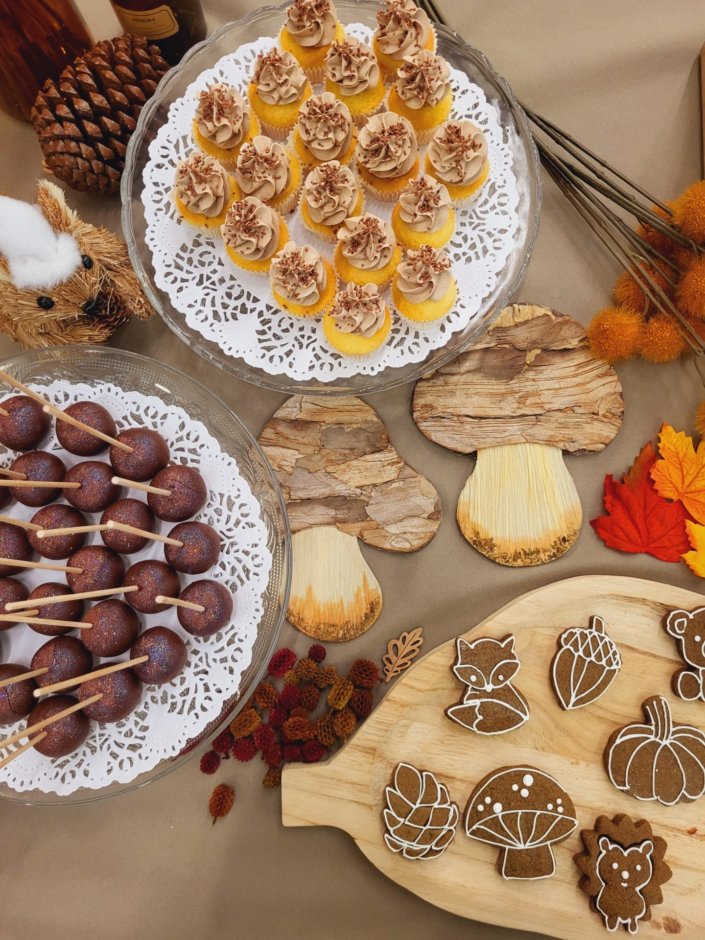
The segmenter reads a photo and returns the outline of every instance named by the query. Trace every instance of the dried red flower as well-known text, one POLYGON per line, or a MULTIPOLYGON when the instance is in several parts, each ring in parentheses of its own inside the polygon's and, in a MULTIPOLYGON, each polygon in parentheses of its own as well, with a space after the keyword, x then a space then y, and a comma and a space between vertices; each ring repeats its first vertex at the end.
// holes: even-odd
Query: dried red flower
POLYGON ((272 745, 262 752, 262 760, 270 767, 276 767, 281 763, 282 757, 282 751, 280 745, 274 742, 272 745))
POLYGON ((307 657, 299 660, 294 667, 294 673, 300 681, 307 682, 311 682, 319 669, 315 661, 307 657))
POLYGON ((329 705, 336 710, 340 710, 346 707, 354 691, 354 686, 351 680, 347 678, 339 677, 331 688, 327 698, 329 705))
POLYGON ((353 663, 349 672, 348 677, 355 686, 362 688, 371 688, 380 681, 380 675, 378 667, 375 662, 365 659, 357 659, 353 663))
POLYGON ((283 677, 292 667, 296 661, 296 656, 293 651, 287 648, 281 648, 274 653, 270 660, 268 667, 269 674, 276 677, 283 677))
POLYGON ((296 762, 302 760, 302 753, 303 749, 301 744, 295 743, 287 743, 282 748, 282 758, 285 763, 296 762))
POLYGON ((330 688, 338 678, 338 673, 335 667, 331 665, 319 668, 316 675, 310 680, 320 689, 330 688))
POLYGON ((230 730, 234 738, 237 739, 253 734, 261 722, 261 716, 252 708, 247 708, 238 714, 233 720, 230 725, 230 730))
POLYGON ((303 751, 303 761, 306 763, 315 763, 321 760, 327 753, 327 748, 318 741, 316 740, 309 740, 304 743, 302 751, 303 751))
POLYGON ((272 728, 277 729, 281 728, 287 717, 285 710, 277 706, 269 711, 268 723, 272 728))
POLYGON ((338 737, 345 740, 352 734, 356 727, 357 722, 354 714, 350 709, 346 708, 333 715, 333 727, 338 737))
POLYGON ((240 762, 248 762, 253 759, 257 752, 257 748, 252 737, 247 736, 236 740, 232 749, 232 754, 234 758, 240 762))
POLYGON ((303 741, 311 739, 314 735, 314 730, 312 725, 308 718, 302 717, 290 717, 283 725, 283 733, 287 741, 303 741))
POLYGON ((301 688, 301 705, 308 713, 316 709, 320 699, 320 692, 315 685, 306 685, 301 688))
POLYGON ((255 704, 261 709, 265 711, 270 709, 275 703, 277 696, 277 691, 275 686, 268 682, 261 682, 255 691, 253 698, 255 704))
POLYGON ((327 653, 326 649, 322 644, 316 643, 311 646, 308 651, 308 657, 316 663, 319 664, 325 660, 327 653))
POLYGON ((221 760, 219 754, 212 750, 210 750, 202 755, 200 762, 200 770, 205 774, 212 775, 218 770, 221 760))
POLYGON ((254 744, 259 750, 264 751, 275 743, 276 737, 275 730, 268 724, 261 724, 256 730, 254 734, 254 744))
POLYGON ((282 770, 281 767, 270 767, 264 777, 262 782, 264 787, 269 788, 278 788, 281 784, 281 774, 282 770))
POLYGON ((372 710, 373 706, 373 695, 370 690, 357 688, 350 699, 349 706, 352 712, 360 719, 364 719, 368 717, 372 710))
POLYGON ((287 686, 279 693, 277 703, 284 710, 289 711, 299 705, 301 700, 301 691, 299 687, 295 685, 287 686))
POLYGON ((235 796, 234 790, 229 784, 219 784, 213 791, 209 800, 209 812, 213 820, 213 825, 219 819, 227 815, 230 811, 233 805, 235 796))
POLYGON ((213 740, 212 745, 213 750, 223 757, 227 757, 231 750, 235 740, 232 733, 229 729, 225 729, 213 740))

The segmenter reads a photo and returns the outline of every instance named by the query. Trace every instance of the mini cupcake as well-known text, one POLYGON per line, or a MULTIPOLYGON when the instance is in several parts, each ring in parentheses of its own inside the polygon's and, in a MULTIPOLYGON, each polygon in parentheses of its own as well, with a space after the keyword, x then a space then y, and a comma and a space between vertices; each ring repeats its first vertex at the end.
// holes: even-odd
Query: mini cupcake
POLYGON ((418 146, 413 128, 407 119, 390 112, 386 112, 372 117, 360 132, 356 149, 357 168, 363 184, 370 194, 383 201, 392 201, 398 198, 410 180, 417 175, 419 168, 418 146))
POLYGON ((408 119, 416 132, 418 143, 422 145, 426 144, 437 127, 449 118, 453 97, 450 81, 450 68, 442 57, 425 50, 420 50, 407 58, 397 71, 396 78, 390 90, 388 98, 388 106, 390 110, 408 119))
POLYGON ((210 234, 217 233, 222 225, 231 202, 239 196, 237 185, 216 159, 200 152, 195 152, 177 166, 173 191, 173 200, 179 213, 189 224, 210 234))
POLYGON ((400 260, 401 256, 393 231, 390 225, 374 215, 368 213, 363 215, 348 218, 340 226, 336 234, 338 242, 335 253, 335 263, 337 272, 343 281, 350 283, 363 284, 373 283, 381 289, 387 285, 400 260))
POLYGON ((370 48, 356 39, 350 38, 342 42, 334 42, 325 60, 325 90, 333 94, 345 102, 356 124, 363 125, 370 116, 380 111, 384 104, 385 90, 378 64, 370 48))
POLYGON ((253 110, 259 118, 264 133, 276 139, 286 139, 296 120, 301 105, 312 93, 311 85, 296 59, 289 52, 272 49, 267 53, 261 53, 256 59, 254 73, 248 88, 248 95, 253 110))
POLYGON ((193 124, 193 136, 199 148, 216 159, 228 170, 234 169, 236 159, 241 145, 259 133, 259 123, 255 115, 251 115, 249 108, 244 102, 238 90, 226 84, 216 83, 200 93, 193 124))
POLYGON ((221 231, 227 254, 236 265, 246 270, 265 275, 270 269, 272 258, 288 241, 288 230, 286 224, 277 211, 252 195, 233 203, 228 210, 221 231))
POLYGON ((392 226, 399 243, 404 247, 417 249, 426 243, 438 249, 446 244, 453 235, 455 224, 455 214, 447 187, 430 176, 424 175, 410 180, 394 208, 392 215, 392 226))
POLYGON ((426 171, 439 181, 445 184, 452 199, 461 205, 475 195, 488 178, 489 166, 487 144, 483 132, 469 119, 447 121, 435 132, 428 147, 426 158, 426 171))
POLYGON ((242 146, 236 162, 235 177, 242 194, 254 196, 276 209, 283 214, 293 211, 299 198, 302 180, 302 171, 298 158, 282 144, 264 136, 256 136, 253 141, 242 146))
POLYGON ((388 338, 391 327, 391 314, 376 285, 372 284, 361 285, 350 283, 336 294, 335 300, 332 310, 323 316, 323 332, 330 345, 337 351, 349 356, 365 356, 377 350, 388 338))
POLYGON ((335 242, 337 230, 346 219, 363 211, 363 197, 353 173, 348 167, 342 165, 337 161, 331 161, 318 167, 309 174, 304 183, 300 205, 301 217, 307 227, 326 241, 335 242))
POLYGON ((279 38, 281 47, 295 57, 311 82, 315 84, 323 82, 325 58, 334 40, 343 41, 345 37, 342 25, 338 22, 336 8, 331 0, 294 0, 293 4, 286 9, 286 21, 279 38))
POLYGON ((377 27, 373 36, 373 49, 385 76, 390 81, 394 79, 397 69, 402 65, 404 58, 421 50, 436 51, 436 35, 427 14, 411 0, 386 0, 385 8, 377 12, 377 27))
POLYGON ((454 304, 457 296, 457 286, 451 270, 451 262, 446 253, 429 245, 423 245, 417 250, 406 250, 404 258, 395 273, 392 285, 392 299, 397 310, 406 318, 416 323, 429 323, 439 319, 450 311, 454 304))
POLYGON ((349 164, 353 158, 356 141, 351 115, 346 105, 332 94, 325 92, 308 99, 301 107, 290 141, 292 148, 301 161, 305 172, 327 161, 336 160, 344 164, 349 164))
POLYGON ((273 258, 270 270, 270 282, 274 298, 281 308, 292 315, 304 317, 312 317, 328 311, 332 306, 336 290, 336 280, 335 273, 330 263, 313 248, 309 246, 298 247, 293 241, 289 241, 273 258))

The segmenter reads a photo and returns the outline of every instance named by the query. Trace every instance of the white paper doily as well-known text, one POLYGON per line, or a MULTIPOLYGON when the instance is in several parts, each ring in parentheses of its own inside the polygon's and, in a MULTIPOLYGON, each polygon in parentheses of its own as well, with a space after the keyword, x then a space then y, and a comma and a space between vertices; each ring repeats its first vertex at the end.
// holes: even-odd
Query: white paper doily
MULTIPOLYGON (((180 575, 182 585, 204 577, 223 582, 235 596, 232 622, 213 637, 200 639, 183 632, 173 608, 161 614, 139 614, 143 629, 160 624, 178 632, 188 644, 188 658, 185 670, 171 682, 161 686, 143 685, 142 699, 134 713, 118 723, 101 725, 92 721, 89 735, 82 748, 58 760, 49 759, 30 749, 0 771, 0 781, 19 792, 35 789, 66 796, 81 787, 98 789, 115 782, 127 783, 164 760, 175 757, 220 714, 225 703, 237 692, 241 676, 251 662, 272 562, 259 504, 232 457, 224 452, 202 423, 191 419, 185 410, 164 404, 158 397, 141 395, 107 383, 99 387, 59 382, 37 389, 61 408, 84 398, 103 404, 115 417, 119 427, 142 426, 157 428, 167 440, 172 460, 196 466, 206 481, 209 493, 207 505, 195 518, 209 524, 220 534, 222 549, 218 564, 203 575, 180 575)), ((50 639, 22 624, 0 633, 0 661, 28 664, 35 651, 50 639)), ((26 570, 20 578, 30 589, 46 580, 63 581, 61 573, 26 570)), ((164 559, 162 546, 154 541, 142 552, 122 556, 126 566, 147 558, 164 559)), ((69 467, 81 459, 61 449, 53 432, 42 448, 56 452, 69 467)), ((27 520, 38 510, 15 503, 4 512, 27 520)), ((157 522, 157 531, 166 534, 174 523, 157 522)), ((99 533, 92 533, 85 544, 102 544, 99 533)), ((0 728, 1 738, 20 725, 0 728)), ((97 522, 99 514, 85 514, 89 522, 97 522)), ((109 660, 130 658, 129 653, 109 660)))
MULTIPOLYGON (((199 91, 218 80, 245 89, 257 55, 277 41, 270 36, 242 45, 236 52, 221 58, 214 67, 203 72, 170 107, 168 118, 149 147, 149 160, 143 172, 146 243, 152 253, 156 285, 167 293, 174 308, 185 316, 188 326, 219 346, 224 353, 271 374, 284 374, 296 381, 315 380, 324 382, 363 373, 370 374, 424 360, 431 351, 445 346, 451 334, 465 328, 479 314, 483 299, 492 292, 509 256, 519 227, 518 192, 508 140, 509 129, 501 126, 496 108, 487 101, 485 93, 461 72, 452 68, 453 117, 470 117, 486 133, 491 177, 469 207, 456 213, 456 233, 446 249, 451 257, 460 295, 454 310, 439 323, 419 329, 395 315, 389 340, 379 351, 363 359, 345 358, 328 347, 319 320, 291 317, 273 305, 268 279, 234 268, 219 239, 201 234, 182 220, 172 206, 171 193, 176 165, 195 149, 190 132, 199 91)), ((306 229, 296 213, 286 218, 292 239, 299 244, 310 244, 331 259, 331 246, 306 229)), ((392 205, 366 197, 366 210, 389 220, 392 205)), ((346 32, 370 43, 372 30, 360 23, 346 25, 346 32)))

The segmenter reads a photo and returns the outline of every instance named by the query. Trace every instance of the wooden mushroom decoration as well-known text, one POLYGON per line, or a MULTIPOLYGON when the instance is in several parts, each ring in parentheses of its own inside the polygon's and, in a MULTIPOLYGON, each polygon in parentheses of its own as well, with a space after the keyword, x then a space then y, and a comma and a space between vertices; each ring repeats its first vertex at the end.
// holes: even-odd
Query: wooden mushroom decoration
POLYGON ((440 521, 440 498, 432 483, 405 463, 391 444, 387 430, 375 411, 356 396, 331 401, 296 395, 285 402, 265 426, 259 439, 282 488, 292 531, 293 570, 288 620, 306 635, 328 641, 346 641, 366 631, 378 619, 383 603, 380 585, 361 554, 357 539, 377 548, 395 552, 412 552, 425 546, 435 534, 440 521))
POLYGON ((602 450, 613 439, 621 425, 624 407, 620 381, 611 366, 592 355, 584 328, 571 317, 538 305, 514 304, 504 309, 493 325, 472 348, 416 385, 412 406, 413 418, 420 430, 433 442, 462 454, 476 453, 476 465, 458 500, 457 517, 462 534, 478 551, 502 565, 529 566, 550 562, 565 553, 576 540, 582 523, 582 510, 575 484, 563 461, 563 452, 578 454, 602 450))

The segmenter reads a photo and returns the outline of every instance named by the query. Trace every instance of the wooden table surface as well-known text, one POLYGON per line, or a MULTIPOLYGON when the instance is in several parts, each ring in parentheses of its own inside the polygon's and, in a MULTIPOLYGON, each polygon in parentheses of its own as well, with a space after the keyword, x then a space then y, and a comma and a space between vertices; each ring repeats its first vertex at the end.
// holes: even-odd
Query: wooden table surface
MULTIPOLYGON (((63 807, 0 806, 1 940, 216 940, 257 937, 355 940, 359 937, 412 940, 520 937, 499 929, 476 925, 432 907, 379 875, 343 833, 332 829, 283 829, 280 823, 280 793, 262 789, 263 764, 226 765, 216 779, 234 784, 238 800, 229 818, 212 828, 206 805, 213 783, 192 761, 156 784, 110 801, 63 807)), ((662 198, 670 198, 700 174, 701 152, 698 57, 705 29, 692 0, 630 2, 626 0, 552 0, 438 1, 452 25, 487 56, 525 102, 564 127, 662 198)), ((388 425, 398 452, 433 481, 443 498, 444 517, 436 538, 422 552, 405 558, 362 547, 382 586, 386 607, 374 627, 360 639, 331 651, 331 661, 347 664, 357 654, 379 659, 390 637, 418 624, 424 625, 428 649, 465 630, 514 597, 534 587, 574 575, 607 573, 659 579, 698 591, 702 584, 683 567, 607 551, 586 524, 575 547, 557 563, 534 569, 502 569, 472 550, 458 532, 454 518, 455 500, 468 473, 470 461, 433 445, 414 428, 409 409, 411 386, 369 399, 388 425)), ((615 441, 601 454, 565 459, 581 494, 586 520, 599 513, 604 473, 623 471, 646 439, 654 436, 663 420, 691 430, 695 406, 705 395, 691 363, 660 366, 631 363, 619 368, 626 399, 625 425, 615 441)), ((545 182, 541 233, 519 300, 543 304, 572 314, 584 323, 606 302, 617 270, 551 183, 545 182)), ((217 390, 256 435, 283 398, 221 375, 185 347, 157 318, 147 325, 131 324, 116 336, 115 344, 169 362, 217 390)), ((32 201, 35 178, 41 175, 40 151, 30 128, 0 113, 0 191, 32 201)), ((89 220, 119 230, 119 200, 70 194, 69 201, 89 220)), ((78 0, 96 39, 110 37, 120 31, 106 0, 78 0)), ((253 0, 203 0, 210 28, 260 6, 253 0)), ((308 642, 286 625, 281 640, 303 653, 308 642)), ((0 355, 14 353, 13 344, 0 337, 0 355)))

